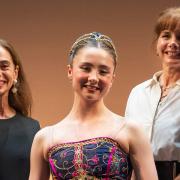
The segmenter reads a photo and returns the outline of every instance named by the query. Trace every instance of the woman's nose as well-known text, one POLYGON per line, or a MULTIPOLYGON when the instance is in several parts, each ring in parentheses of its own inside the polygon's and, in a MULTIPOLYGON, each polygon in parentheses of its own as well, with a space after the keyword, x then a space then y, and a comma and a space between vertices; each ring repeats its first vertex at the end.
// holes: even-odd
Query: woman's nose
POLYGON ((179 47, 180 45, 178 42, 177 38, 174 36, 170 39, 169 47, 173 49, 175 49, 179 47))
POLYGON ((89 80, 90 82, 97 83, 99 81, 98 74, 96 71, 92 71, 89 75, 88 81, 89 80))

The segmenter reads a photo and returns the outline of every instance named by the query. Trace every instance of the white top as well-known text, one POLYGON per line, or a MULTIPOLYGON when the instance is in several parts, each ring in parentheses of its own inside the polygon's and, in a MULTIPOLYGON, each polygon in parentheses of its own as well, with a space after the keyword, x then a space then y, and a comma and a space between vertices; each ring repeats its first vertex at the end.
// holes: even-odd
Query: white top
POLYGON ((128 120, 136 121, 142 125, 143 125, 144 129, 151 141, 155 160, 162 161, 169 161, 178 160, 180 163, 180 80, 177 81, 175 86, 171 89, 166 97, 160 102, 161 92, 160 83, 159 85, 158 78, 162 72, 158 72, 154 74, 153 78, 142 83, 133 88, 129 96, 126 109, 125 115, 128 120))

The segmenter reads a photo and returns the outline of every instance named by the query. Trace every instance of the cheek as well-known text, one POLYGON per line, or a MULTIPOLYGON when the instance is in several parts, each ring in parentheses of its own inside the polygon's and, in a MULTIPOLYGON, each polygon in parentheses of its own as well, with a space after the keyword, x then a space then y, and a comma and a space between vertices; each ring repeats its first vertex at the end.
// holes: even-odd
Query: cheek
POLYGON ((73 85, 80 84, 81 87, 86 81, 87 83, 87 75, 83 74, 85 73, 80 72, 76 71, 78 72, 75 72, 72 79, 73 81, 73 85))
POLYGON ((163 41, 161 41, 159 40, 157 44, 157 51, 161 51, 161 50, 165 49, 166 45, 167 44, 163 41))
POLYGON ((11 71, 4 71, 3 74, 6 79, 8 79, 8 81, 13 81, 14 80, 14 76, 15 76, 13 72, 11 71))
POLYGON ((112 85, 112 78, 111 77, 102 79, 101 78, 100 85, 103 89, 109 89, 112 85))
POLYGON ((156 52, 158 56, 161 54, 161 49, 159 45, 157 45, 156 48, 156 52))

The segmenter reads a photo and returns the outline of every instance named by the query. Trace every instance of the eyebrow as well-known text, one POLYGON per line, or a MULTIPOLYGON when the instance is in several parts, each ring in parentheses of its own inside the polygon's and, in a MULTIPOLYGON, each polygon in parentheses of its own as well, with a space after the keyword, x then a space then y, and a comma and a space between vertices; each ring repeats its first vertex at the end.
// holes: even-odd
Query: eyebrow
POLYGON ((94 66, 90 63, 86 62, 82 62, 81 65, 83 65, 94 66))
POLYGON ((166 29, 160 32, 163 33, 167 33, 172 32, 170 30, 166 29))
POLYGON ((0 60, 0 64, 3 65, 4 64, 9 65, 11 63, 7 60, 0 60))
POLYGON ((100 65, 99 67, 101 68, 110 69, 110 67, 106 65, 100 65))
MULTIPOLYGON (((84 62, 80 65, 84 65, 88 66, 93 67, 94 65, 88 62, 84 62)), ((99 68, 108 69, 109 71, 110 67, 106 65, 100 65, 98 66, 99 68)))

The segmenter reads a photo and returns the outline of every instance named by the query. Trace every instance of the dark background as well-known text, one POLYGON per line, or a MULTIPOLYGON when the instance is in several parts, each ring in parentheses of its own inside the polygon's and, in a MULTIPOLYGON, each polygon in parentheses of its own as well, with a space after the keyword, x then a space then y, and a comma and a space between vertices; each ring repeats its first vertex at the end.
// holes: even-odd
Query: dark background
POLYGON ((175 6, 180 6, 180 0, 116 0, 25 0, 0 0, 0 37, 5 39, 11 42, 19 54, 23 63, 26 74, 32 91, 34 102, 32 117, 39 120, 42 126, 49 125, 59 121, 68 113, 71 108, 73 100, 73 95, 71 85, 67 77, 67 62, 69 49, 76 38, 83 34, 94 31, 98 31, 110 36, 113 40, 116 46, 118 54, 118 67, 116 73, 116 79, 111 91, 105 100, 107 106, 115 112, 123 116, 128 95, 133 86, 147 79, 151 78, 152 74, 160 69, 160 60, 156 58, 155 53, 152 47, 153 35, 153 28, 159 12, 168 7, 175 6))

